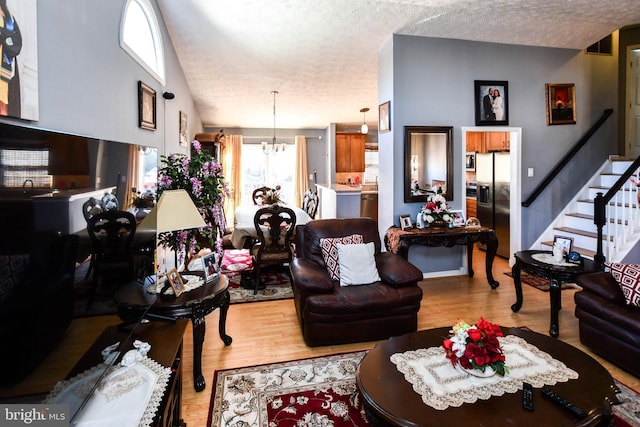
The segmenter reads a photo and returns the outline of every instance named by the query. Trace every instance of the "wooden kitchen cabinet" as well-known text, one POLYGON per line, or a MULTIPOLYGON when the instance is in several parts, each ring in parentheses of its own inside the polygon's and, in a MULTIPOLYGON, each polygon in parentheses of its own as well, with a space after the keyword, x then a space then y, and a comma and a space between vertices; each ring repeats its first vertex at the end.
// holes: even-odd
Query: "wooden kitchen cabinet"
POLYGON ((466 152, 476 152, 481 153, 485 152, 484 145, 484 132, 467 132, 466 137, 466 152))
POLYGON ((485 135, 486 152, 499 151, 508 151, 510 148, 510 143, 509 138, 510 136, 508 132, 486 132, 485 135))
POLYGON ((467 197, 466 200, 467 215, 467 219, 473 217, 477 217, 477 199, 474 197, 467 197))
POLYGON ((364 172, 365 168, 364 150, 365 144, 365 135, 358 133, 336 133, 336 173, 364 172))

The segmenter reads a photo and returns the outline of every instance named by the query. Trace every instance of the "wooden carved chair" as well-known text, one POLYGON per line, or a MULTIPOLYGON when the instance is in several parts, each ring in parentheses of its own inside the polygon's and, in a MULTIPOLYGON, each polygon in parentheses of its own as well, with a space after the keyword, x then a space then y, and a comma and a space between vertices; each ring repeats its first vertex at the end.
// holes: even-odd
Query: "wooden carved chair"
POLYGON ((302 205, 302 209, 314 220, 318 207, 319 199, 318 194, 310 189, 305 192, 302 205))
POLYGON ((252 194, 252 198, 254 205, 262 205, 263 203, 263 199, 265 195, 268 191, 275 191, 275 189, 268 187, 264 186, 254 190, 252 194))
POLYGON ((259 239, 252 249, 252 259, 254 271, 254 294, 256 294, 261 283, 260 271, 263 266, 278 265, 283 265, 291 262, 293 255, 292 243, 296 222, 296 216, 293 210, 289 208, 275 204, 259 209, 254 216, 254 225, 259 239))
MULTIPOLYGON (((85 219, 88 223, 91 218, 99 213, 103 212, 102 201, 92 197, 83 203, 82 208, 82 212, 85 219)), ((85 277, 85 281, 92 272, 95 265, 95 254, 92 250, 90 257, 90 262, 85 277)))
POLYGON ((91 294, 87 306, 91 305, 97 288, 107 276, 114 277, 124 283, 135 278, 134 258, 131 252, 131 246, 136 230, 136 220, 134 215, 128 211, 110 210, 95 215, 88 220, 87 229, 92 242, 92 254, 95 258, 95 264, 93 270, 93 281, 91 294))

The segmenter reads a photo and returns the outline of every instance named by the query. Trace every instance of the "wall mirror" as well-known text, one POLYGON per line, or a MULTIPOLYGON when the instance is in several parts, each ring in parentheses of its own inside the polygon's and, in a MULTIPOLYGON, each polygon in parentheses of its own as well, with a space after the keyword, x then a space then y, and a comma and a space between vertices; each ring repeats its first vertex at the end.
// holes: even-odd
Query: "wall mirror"
POLYGON ((405 126, 404 140, 405 144, 405 172, 404 176, 405 184, 404 202, 417 202, 426 201, 430 194, 442 194, 446 200, 453 200, 453 127, 419 126, 405 126))

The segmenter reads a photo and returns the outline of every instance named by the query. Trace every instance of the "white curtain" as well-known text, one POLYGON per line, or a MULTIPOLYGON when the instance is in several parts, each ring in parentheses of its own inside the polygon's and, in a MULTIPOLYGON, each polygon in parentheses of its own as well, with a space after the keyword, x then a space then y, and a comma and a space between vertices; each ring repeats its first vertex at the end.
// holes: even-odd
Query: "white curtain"
POLYGON ((301 207, 304 195, 308 188, 308 183, 307 178, 308 174, 307 163, 307 148, 306 137, 302 135, 295 135, 296 158, 295 163, 294 188, 294 199, 296 206, 301 207))

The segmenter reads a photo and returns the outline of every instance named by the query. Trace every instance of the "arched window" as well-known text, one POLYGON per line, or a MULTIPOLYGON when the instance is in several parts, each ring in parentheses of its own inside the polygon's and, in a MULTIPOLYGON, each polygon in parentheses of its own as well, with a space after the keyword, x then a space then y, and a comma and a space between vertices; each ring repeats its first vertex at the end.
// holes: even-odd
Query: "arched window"
POLYGON ((121 47, 158 80, 163 86, 165 82, 165 69, 162 40, 157 19, 153 9, 148 0, 127 0, 124 7, 121 21, 120 36, 120 41, 121 47))

